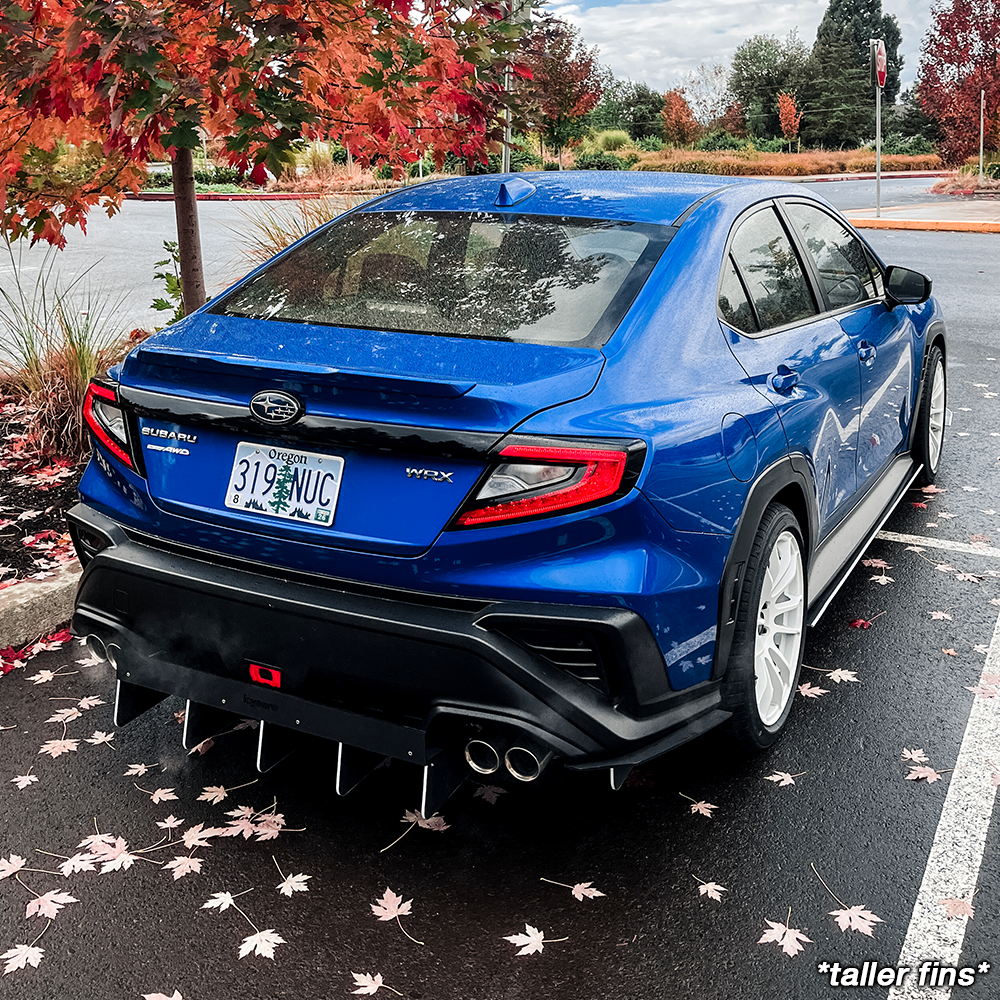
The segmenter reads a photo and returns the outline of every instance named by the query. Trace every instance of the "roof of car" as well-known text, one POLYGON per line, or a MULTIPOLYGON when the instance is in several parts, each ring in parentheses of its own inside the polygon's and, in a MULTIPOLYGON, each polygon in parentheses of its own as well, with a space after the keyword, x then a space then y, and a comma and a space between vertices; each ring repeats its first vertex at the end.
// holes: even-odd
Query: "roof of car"
POLYGON ((362 210, 510 212, 590 218, 607 218, 670 225, 695 203, 717 191, 738 186, 760 184, 758 179, 670 173, 610 171, 551 171, 500 175, 496 174, 449 178, 411 185, 363 206, 362 210))

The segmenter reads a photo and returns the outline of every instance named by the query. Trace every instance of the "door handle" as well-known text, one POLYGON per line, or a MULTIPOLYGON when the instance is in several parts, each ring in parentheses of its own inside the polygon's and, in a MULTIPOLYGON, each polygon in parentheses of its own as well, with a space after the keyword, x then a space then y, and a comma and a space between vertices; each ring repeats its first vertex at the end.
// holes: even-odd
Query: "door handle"
POLYGON ((778 366, 777 373, 771 377, 771 384, 775 391, 780 392, 786 392, 792 388, 799 382, 800 376, 798 372, 789 368, 788 366, 782 364, 778 366))
POLYGON ((859 343, 858 350, 858 354, 859 358, 867 367, 871 367, 876 357, 876 347, 867 340, 863 340, 859 343))

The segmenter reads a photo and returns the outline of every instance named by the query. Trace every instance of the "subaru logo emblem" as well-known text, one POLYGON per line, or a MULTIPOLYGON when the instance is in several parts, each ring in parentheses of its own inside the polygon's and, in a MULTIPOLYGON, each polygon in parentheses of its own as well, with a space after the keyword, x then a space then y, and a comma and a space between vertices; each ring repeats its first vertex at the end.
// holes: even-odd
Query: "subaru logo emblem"
POLYGON ((302 404, 293 396, 282 391, 272 390, 257 393, 252 398, 249 404, 249 408, 252 415, 262 422, 271 425, 283 425, 291 423, 299 417, 303 411, 302 404))

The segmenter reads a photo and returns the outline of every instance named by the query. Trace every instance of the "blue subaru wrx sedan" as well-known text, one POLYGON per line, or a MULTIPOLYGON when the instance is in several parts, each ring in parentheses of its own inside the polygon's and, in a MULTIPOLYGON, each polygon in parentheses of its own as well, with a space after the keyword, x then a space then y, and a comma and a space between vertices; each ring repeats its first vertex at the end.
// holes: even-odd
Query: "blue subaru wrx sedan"
POLYGON ((532 781, 552 762, 577 771, 604 770, 617 788, 630 769, 723 722, 751 749, 771 745, 790 715, 806 635, 907 488, 932 481, 940 463, 946 412, 944 323, 924 275, 884 263, 828 204, 793 184, 665 174, 570 172, 458 178, 408 187, 365 204, 304 238, 193 315, 152 337, 91 386, 84 406, 95 449, 69 520, 84 570, 72 627, 117 668, 119 726, 171 693, 188 699, 184 740, 189 747, 226 726, 231 713, 261 719, 257 766, 266 770, 307 733, 334 741, 337 791, 344 793, 387 756, 420 766, 426 816, 470 773, 532 781))

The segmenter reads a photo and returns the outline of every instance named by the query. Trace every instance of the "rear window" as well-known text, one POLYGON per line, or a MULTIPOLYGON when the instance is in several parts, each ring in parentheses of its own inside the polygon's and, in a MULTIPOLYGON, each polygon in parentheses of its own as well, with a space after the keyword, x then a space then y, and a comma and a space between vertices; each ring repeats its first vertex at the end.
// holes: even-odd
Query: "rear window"
POLYGON ((352 214, 313 235, 210 308, 212 313, 266 320, 546 344, 600 346, 609 338, 675 231, 670 227, 615 221, 551 217, 448 213, 362 213, 352 214))

